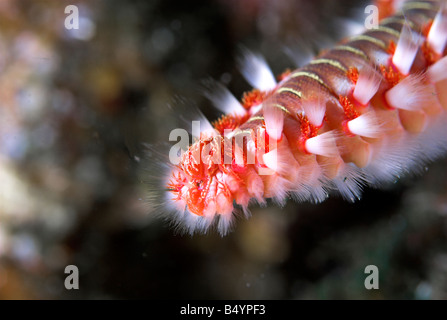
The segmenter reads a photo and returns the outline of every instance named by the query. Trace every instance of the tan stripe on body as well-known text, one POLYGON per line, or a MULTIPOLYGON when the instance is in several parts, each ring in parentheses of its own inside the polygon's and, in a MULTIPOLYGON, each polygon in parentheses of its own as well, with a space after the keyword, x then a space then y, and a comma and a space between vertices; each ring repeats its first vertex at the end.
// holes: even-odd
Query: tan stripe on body
POLYGON ((330 91, 332 91, 324 81, 316 74, 312 72, 304 71, 297 71, 299 72, 292 73, 289 78, 306 77, 318 82, 319 84, 323 86, 330 91))
POLYGON ((395 37, 399 38, 400 36, 400 32, 395 30, 395 29, 381 25, 379 25, 377 29, 372 29, 368 31, 372 32, 377 31, 386 33, 395 37))
POLYGON ((246 121, 246 123, 258 120, 264 121, 264 117, 262 116, 254 116, 252 117, 246 121))
POLYGON ((332 66, 342 71, 343 72, 347 72, 347 68, 342 65, 339 61, 332 59, 327 59, 321 58, 323 59, 317 59, 310 62, 311 65, 323 64, 327 64, 332 66))
POLYGON ((408 10, 422 9, 425 10, 437 10, 437 9, 432 3, 428 2, 405 2, 403 6, 403 11, 408 10))
POLYGON ((369 59, 365 52, 357 48, 347 45, 339 45, 341 46, 337 46, 332 50, 342 51, 346 51, 354 54, 360 57, 366 61, 370 60, 369 59))
POLYGON ((277 90, 277 93, 281 93, 286 92, 291 93, 295 95, 300 98, 302 97, 302 93, 301 92, 296 90, 289 87, 283 87, 285 86, 281 87, 277 90))
POLYGON ((412 29, 414 30, 415 29, 415 25, 412 21, 397 17, 389 17, 384 19, 383 19, 380 24, 382 25, 386 25, 394 23, 402 25, 402 26, 406 24, 412 29))
POLYGON ((371 43, 379 47, 385 51, 387 50, 387 46, 386 45, 383 41, 373 37, 366 35, 359 35, 350 39, 350 42, 361 41, 366 41, 371 43))

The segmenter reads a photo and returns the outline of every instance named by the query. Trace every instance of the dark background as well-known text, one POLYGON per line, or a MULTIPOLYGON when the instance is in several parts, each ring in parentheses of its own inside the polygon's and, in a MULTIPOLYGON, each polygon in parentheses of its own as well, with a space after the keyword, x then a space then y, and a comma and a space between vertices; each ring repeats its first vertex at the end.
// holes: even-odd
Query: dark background
POLYGON ((352 0, 336 1, 209 0, 197 1, 152 0, 58 1, 0 1, 0 299, 192 298, 216 299, 447 299, 447 185, 445 159, 427 167, 422 176, 404 178, 383 190, 366 189, 362 200, 352 205, 334 196, 320 205, 290 202, 282 210, 271 204, 266 208, 253 207, 251 219, 238 221, 233 232, 224 238, 213 232, 206 235, 184 236, 178 234, 162 221, 151 219, 141 168, 145 158, 143 143, 168 142, 166 133, 191 106, 196 105, 212 120, 220 116, 202 96, 200 88, 204 79, 214 78, 226 84, 237 97, 250 88, 237 70, 237 56, 241 45, 264 55, 276 74, 340 40, 344 34, 343 21, 361 21, 366 2, 352 0), (82 19, 78 32, 64 29, 65 5, 78 5, 82 19), (80 270, 80 290, 64 289, 64 268, 72 263, 80 270), (380 290, 365 290, 365 267, 372 264, 380 268, 380 290), (174 102, 180 96, 187 101, 177 109, 174 102))

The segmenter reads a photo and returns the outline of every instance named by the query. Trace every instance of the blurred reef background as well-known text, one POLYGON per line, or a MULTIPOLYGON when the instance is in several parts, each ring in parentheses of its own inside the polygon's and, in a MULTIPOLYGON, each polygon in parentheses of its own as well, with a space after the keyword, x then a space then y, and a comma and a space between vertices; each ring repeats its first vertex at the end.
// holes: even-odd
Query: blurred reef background
POLYGON ((208 0, 179 1, 171 0, 115 0, 101 1, 0 0, 0 299, 300 299, 447 299, 447 181, 446 158, 428 166, 423 175, 401 179, 385 190, 366 189, 363 200, 352 205, 334 196, 320 205, 289 203, 284 207, 253 208, 250 220, 240 220, 231 234, 223 238, 216 234, 180 236, 163 222, 150 219, 139 168, 145 152, 142 144, 168 140, 164 130, 175 122, 167 107, 177 95, 197 104, 211 120, 219 116, 200 93, 201 80, 214 78, 227 85, 238 98, 249 87, 237 70, 237 54, 241 45, 263 54, 276 74, 340 40, 347 20, 362 17, 366 2, 351 0, 336 1, 208 0), (366 290, 364 268, 372 263, 380 270, 380 290, 366 290), (67 30, 64 25, 66 5, 77 5, 80 15, 79 30, 67 30), (64 268, 75 264, 80 270, 79 290, 66 290, 64 268))

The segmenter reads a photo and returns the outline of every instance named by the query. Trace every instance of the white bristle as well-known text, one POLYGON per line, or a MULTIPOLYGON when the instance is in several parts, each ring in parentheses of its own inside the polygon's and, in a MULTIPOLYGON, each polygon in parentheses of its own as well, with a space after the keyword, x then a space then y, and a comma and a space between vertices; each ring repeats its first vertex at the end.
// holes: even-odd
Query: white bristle
POLYGON ((180 216, 183 219, 179 220, 179 228, 183 227, 185 229, 184 231, 190 234, 194 234, 197 229, 199 223, 198 223, 200 219, 200 216, 191 213, 187 210, 180 216))
POLYGON ((271 188, 271 195, 269 196, 272 200, 274 204, 280 207, 284 207, 285 206, 289 188, 289 182, 280 175, 272 175, 267 178, 270 181, 267 183, 274 186, 274 188, 271 188))
POLYGON ((307 100, 303 100, 302 103, 302 108, 304 111, 305 115, 308 119, 311 124, 318 127, 321 126, 325 115, 326 109, 326 103, 317 99, 311 99, 307 100))
POLYGON ((278 167, 278 159, 277 150, 273 150, 267 153, 266 153, 262 156, 264 164, 269 168, 275 172, 278 172, 279 168, 278 167))
POLYGON ((362 169, 359 168, 352 164, 345 164, 339 176, 332 181, 338 191, 346 200, 353 202, 360 200, 362 192, 362 188, 366 181, 365 176, 362 169))
POLYGON ((212 101, 215 107, 225 114, 230 114, 243 115, 247 112, 242 105, 226 87, 215 81, 213 81, 206 84, 207 89, 204 93, 205 96, 212 101))
POLYGON ((428 34, 427 40, 431 48, 437 53, 441 55, 443 53, 447 43, 447 5, 443 2, 440 9, 435 18, 428 34))
POLYGON ((185 124, 185 128, 187 128, 189 133, 192 135, 193 141, 195 141, 201 137, 205 135, 209 137, 213 137, 218 134, 210 122, 201 111, 197 108, 190 108, 190 110, 185 112, 185 114, 180 114, 179 116, 185 124))
POLYGON ((178 127, 167 126, 165 129, 169 131, 168 135, 171 134, 173 129, 183 128, 192 135, 194 140, 198 139, 202 133, 208 136, 214 136, 218 133, 211 124, 210 122, 201 111, 195 104, 179 96, 175 96, 173 102, 167 105, 168 113, 173 117, 177 117, 179 121, 178 127))
POLYGON ((359 71, 359 77, 354 89, 353 96, 357 101, 363 105, 367 105, 371 99, 377 92, 379 88, 382 78, 382 76, 376 72, 376 71, 369 67, 365 67, 359 71))
POLYGON ((393 1, 388 1, 391 2, 392 7, 395 13, 396 12, 401 11, 405 2, 409 0, 395 0, 393 1))
POLYGON ((274 76, 267 63, 262 56, 255 54, 248 50, 244 49, 242 55, 240 59, 240 64, 241 72, 250 85, 262 91, 272 90, 276 85, 276 81, 274 76))
POLYGON ((427 72, 428 78, 431 83, 435 83, 447 79, 447 56, 441 59, 431 66, 429 67, 427 72))
POLYGON ((425 166, 430 162, 444 155, 447 149, 447 133, 445 124, 447 120, 446 114, 442 114, 433 120, 426 130, 417 135, 411 134, 404 134, 401 139, 397 141, 391 139, 385 142, 382 146, 382 151, 376 155, 369 166, 365 168, 365 172, 369 179, 371 184, 377 187, 380 187, 388 183, 393 183, 403 175, 411 173, 416 173, 423 172, 425 166))
POLYGON ((210 137, 214 137, 218 134, 207 118, 203 115, 202 116, 199 120, 191 122, 193 123, 192 128, 193 141, 195 141, 200 138, 204 136, 210 137), (196 129, 194 124, 196 122, 200 124, 198 125, 196 129))
POLYGON ((407 76, 412 66, 418 50, 420 40, 417 35, 413 33, 410 27, 406 24, 404 24, 401 33, 400 37, 397 44, 395 52, 392 59, 393 64, 397 67, 400 72, 407 76))
POLYGON ((310 153, 324 156, 329 157, 333 157, 339 155, 338 149, 336 143, 336 137, 333 131, 329 131, 322 134, 316 136, 305 141, 305 145, 306 151, 310 153))
POLYGON ((309 63, 314 57, 314 52, 309 48, 310 47, 302 44, 303 43, 298 43, 291 47, 291 46, 284 47, 283 51, 293 63, 296 67, 300 67, 305 65, 309 63))
POLYGON ((231 229, 233 224, 233 214, 231 213, 226 213, 228 214, 223 214, 219 215, 219 219, 217 228, 221 236, 225 236, 231 229))
POLYGON ((312 185, 308 185, 304 186, 301 190, 295 191, 292 194, 293 198, 298 201, 309 201, 312 203, 321 203, 325 201, 329 196, 328 192, 323 185, 319 180, 316 184, 312 185))
POLYGON ((250 109, 250 113, 253 114, 255 114, 259 112, 263 107, 263 103, 260 104, 255 106, 254 106, 250 109))
POLYGON ((352 120, 347 123, 347 126, 350 132, 357 135, 365 137, 374 138, 380 136, 381 132, 381 128, 374 113, 372 112, 367 112, 352 120))
POLYGON ((402 80, 402 81, 392 88, 386 93, 386 100, 392 107, 412 111, 419 110, 423 106, 423 102, 429 99, 432 94, 431 88, 423 83, 425 76, 423 73, 418 75, 411 75, 402 80))
POLYGON ((279 105, 272 103, 265 103, 264 105, 263 114, 267 133, 271 137, 276 140, 280 140, 282 135, 283 126, 284 120, 284 112, 279 105))
POLYGON ((204 116, 201 121, 201 133, 210 136, 216 136, 216 131, 207 118, 204 116))
POLYGON ((343 18, 338 18, 340 19, 335 19, 335 27, 342 31, 340 33, 345 37, 352 37, 360 34, 363 32, 365 28, 365 24, 351 19, 343 18))
POLYGON ((287 175, 290 179, 293 176, 295 171, 297 171, 298 164, 296 162, 294 157, 289 148, 289 145, 286 138, 284 136, 284 140, 277 144, 277 148, 272 148, 270 152, 263 154, 262 157, 264 164, 275 173, 282 175, 287 175), (294 171, 294 167, 296 170, 294 171))

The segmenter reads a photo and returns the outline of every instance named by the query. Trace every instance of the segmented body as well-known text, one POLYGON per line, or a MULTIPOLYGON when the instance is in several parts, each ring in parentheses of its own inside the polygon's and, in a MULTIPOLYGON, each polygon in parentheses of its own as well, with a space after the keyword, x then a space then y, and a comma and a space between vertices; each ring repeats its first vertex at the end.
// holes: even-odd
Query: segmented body
MULTIPOLYGON (((441 156, 447 150, 447 65, 445 43, 447 39, 447 10, 444 1, 409 1, 404 3, 401 12, 383 19, 378 27, 347 40, 330 50, 321 54, 304 67, 284 74, 280 82, 253 80, 260 84, 257 89, 245 95, 241 103, 230 108, 231 113, 214 123, 215 131, 204 132, 182 157, 180 164, 172 168, 165 200, 173 211, 172 220, 188 232, 205 231, 216 222, 222 235, 227 232, 234 216, 235 204, 246 212, 250 202, 264 203, 266 198, 272 198, 281 205, 289 195, 299 201, 308 200, 318 202, 325 200, 331 191, 337 191, 351 202, 360 197, 363 185, 379 186, 405 173, 417 170, 426 162, 441 156)), ((393 2, 389 2, 386 7, 387 11, 392 11, 393 2)))

